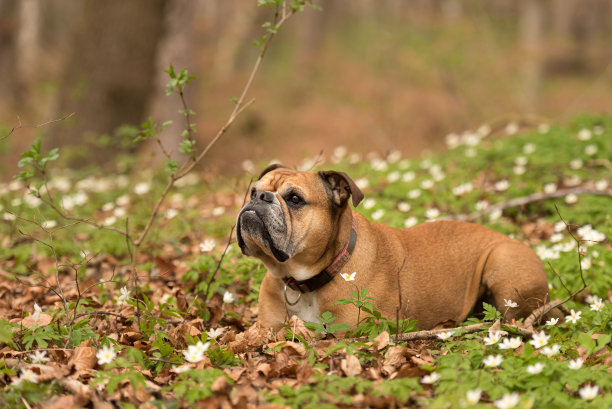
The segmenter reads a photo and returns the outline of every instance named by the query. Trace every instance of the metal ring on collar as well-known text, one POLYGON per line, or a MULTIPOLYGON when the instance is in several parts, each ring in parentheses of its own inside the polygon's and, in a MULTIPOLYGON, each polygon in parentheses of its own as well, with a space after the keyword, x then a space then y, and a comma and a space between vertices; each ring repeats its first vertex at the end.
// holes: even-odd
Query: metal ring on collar
POLYGON ((297 298, 294 302, 290 302, 288 299, 287 294, 287 283, 285 283, 284 288, 284 296, 286 304, 290 306, 294 306, 295 305, 300 301, 302 294, 301 292, 299 293, 297 298))

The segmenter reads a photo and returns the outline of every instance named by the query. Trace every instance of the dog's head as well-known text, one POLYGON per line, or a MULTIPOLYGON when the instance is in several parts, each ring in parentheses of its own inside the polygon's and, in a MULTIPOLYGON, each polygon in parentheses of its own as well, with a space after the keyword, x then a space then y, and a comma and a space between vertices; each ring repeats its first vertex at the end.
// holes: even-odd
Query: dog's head
POLYGON ((251 199, 239 213, 236 226, 238 244, 244 254, 259 258, 269 267, 295 259, 302 265, 312 265, 325 254, 327 248, 337 232, 340 215, 348 209, 348 199, 352 197, 353 206, 357 206, 363 198, 363 194, 347 174, 333 171, 311 172, 299 172, 277 165, 272 165, 264 170, 251 190, 251 199))

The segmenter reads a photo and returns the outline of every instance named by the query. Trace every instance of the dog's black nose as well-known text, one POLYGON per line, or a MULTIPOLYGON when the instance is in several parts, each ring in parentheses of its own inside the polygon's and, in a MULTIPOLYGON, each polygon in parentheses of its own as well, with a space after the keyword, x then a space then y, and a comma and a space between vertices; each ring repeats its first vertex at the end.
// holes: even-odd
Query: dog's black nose
POLYGON ((274 193, 269 191, 262 191, 264 192, 260 192, 258 195, 259 200, 271 203, 274 201, 274 193))

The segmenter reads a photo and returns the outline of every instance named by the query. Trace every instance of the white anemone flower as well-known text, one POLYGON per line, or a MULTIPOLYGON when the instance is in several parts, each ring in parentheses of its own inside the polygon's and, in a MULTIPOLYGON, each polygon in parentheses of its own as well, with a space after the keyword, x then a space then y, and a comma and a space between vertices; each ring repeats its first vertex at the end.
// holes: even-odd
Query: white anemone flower
POLYGON ((544 331, 539 332, 541 333, 535 333, 532 335, 532 339, 530 342, 534 348, 538 349, 546 345, 547 344, 550 337, 549 335, 546 335, 544 331))
POLYGON ((489 332, 487 336, 483 339, 486 346, 487 345, 492 345, 500 341, 501 337, 502 337, 502 333, 498 331, 494 331, 496 332, 489 332))
POLYGON ((574 311, 573 308, 570 312, 570 315, 566 316, 566 321, 570 322, 574 324, 580 319, 581 319, 581 315, 582 311, 574 311))
POLYGON ((429 374, 422 377, 421 379, 421 383, 426 384, 432 384, 436 382, 436 381, 440 379, 440 375, 435 372, 433 372, 429 374))
POLYGON ((488 355, 483 361, 484 366, 489 367, 497 367, 503 362, 503 358, 502 355, 497 354, 499 355, 488 355))
POLYGON ((510 299, 504 299, 505 303, 504 306, 510 308, 517 308, 518 306, 518 304, 510 299))
POLYGON ((504 396, 494 402, 495 407, 499 409, 510 409, 514 407, 518 404, 520 396, 517 392, 512 392, 514 393, 502 395, 504 396))
POLYGON ((547 346, 541 349, 541 353, 545 355, 550 358, 551 357, 557 354, 560 350, 560 346, 556 344, 555 344, 551 346, 547 346))
POLYGON ((577 370, 581 368, 583 366, 584 362, 581 358, 577 358, 573 360, 570 360, 568 363, 568 368, 572 370, 577 370))
POLYGON ((30 355, 30 359, 31 359, 33 364, 34 363, 43 364, 49 361, 49 359, 47 356, 47 352, 45 351, 37 350, 32 354, 30 355))
POLYGON ((446 331, 437 334, 437 337, 442 340, 445 340, 453 336, 454 332, 452 331, 446 331))
POLYGON ((468 404, 473 405, 477 404, 480 400, 482 395, 482 390, 476 389, 477 390, 473 390, 467 391, 466 396, 466 400, 468 404))
POLYGON ((504 338, 500 344, 499 347, 501 349, 515 349, 521 346, 522 342, 520 337, 516 337, 514 338, 504 338))
POLYGON ((599 389, 597 385, 587 385, 585 386, 579 390, 579 394, 582 399, 589 400, 594 399, 598 394, 599 389))
POLYGON ((543 363, 538 362, 537 364, 527 366, 526 370, 528 373, 533 375, 541 373, 545 366, 543 363))
POLYGON ((223 298, 223 302, 226 303, 231 303, 235 301, 235 297, 234 296, 231 292, 227 291, 224 294, 223 298))
POLYGON ((113 347, 109 345, 105 345, 97 352, 96 356, 98 359, 98 364, 101 365, 107 364, 111 362, 115 359, 117 355, 113 347))

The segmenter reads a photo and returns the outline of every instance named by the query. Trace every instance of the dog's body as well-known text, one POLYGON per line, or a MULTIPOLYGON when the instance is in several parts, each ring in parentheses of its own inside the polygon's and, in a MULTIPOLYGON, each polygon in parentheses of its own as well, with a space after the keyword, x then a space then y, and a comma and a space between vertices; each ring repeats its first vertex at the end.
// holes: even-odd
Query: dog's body
POLYGON ((347 175, 337 172, 299 172, 273 166, 265 170, 253 189, 251 201, 243 209, 238 217, 237 230, 238 241, 244 253, 261 259, 268 269, 260 290, 259 303, 259 321, 263 327, 277 327, 283 324, 288 316, 296 315, 306 321, 315 321, 324 311, 330 311, 341 322, 356 326, 358 309, 351 305, 337 305, 338 299, 351 297, 351 291, 366 289, 383 316, 393 320, 400 305, 400 318, 416 319, 418 328, 428 329, 447 321, 462 322, 478 302, 483 300, 495 305, 509 319, 524 317, 548 301, 548 284, 542 262, 529 247, 485 227, 468 223, 448 221, 431 222, 406 229, 394 229, 382 224, 368 221, 360 214, 351 210, 347 200, 352 196, 355 207, 364 196, 347 175), (343 275, 355 272, 354 280, 348 281, 334 274, 328 274, 334 278, 310 291, 302 292, 307 286, 286 285, 314 277, 331 266, 340 268, 343 275), (518 303, 518 308, 505 307, 505 299, 518 303))

